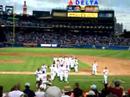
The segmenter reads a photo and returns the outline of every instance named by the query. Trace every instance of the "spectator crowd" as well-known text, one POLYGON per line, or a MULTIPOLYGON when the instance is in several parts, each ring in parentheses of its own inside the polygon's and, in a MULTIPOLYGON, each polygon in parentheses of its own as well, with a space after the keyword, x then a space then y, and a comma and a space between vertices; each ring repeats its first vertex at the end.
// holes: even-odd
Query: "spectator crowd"
POLYGON ((89 89, 88 91, 84 91, 80 86, 79 83, 75 83, 74 87, 72 88, 69 84, 64 86, 63 89, 61 89, 58 87, 51 84, 52 85, 49 85, 45 90, 43 85, 38 86, 36 91, 32 90, 31 91, 30 84, 29 82, 25 83, 25 89, 23 90, 20 89, 20 84, 18 84, 14 85, 8 93, 3 93, 3 88, 4 87, 0 86, 0 97, 130 97, 130 90, 129 88, 126 92, 124 89, 122 85, 121 86, 121 81, 119 80, 115 80, 117 81, 114 81, 112 85, 104 84, 104 87, 99 91, 97 86, 96 84, 92 84, 89 89))
MULTIPOLYGON (((60 47, 73 47, 74 45, 78 46, 83 45, 91 45, 108 46, 130 46, 130 38, 116 37, 99 36, 97 35, 90 35, 79 33, 64 33, 60 32, 56 33, 52 32, 44 32, 32 31, 28 32, 21 31, 17 32, 15 36, 16 44, 24 45, 22 44, 27 43, 32 43, 40 45, 41 44, 56 44, 60 47)), ((11 34, 12 32, 7 33, 9 34, 6 34, 6 38, 8 42, 14 41, 13 40, 13 34, 11 34)))

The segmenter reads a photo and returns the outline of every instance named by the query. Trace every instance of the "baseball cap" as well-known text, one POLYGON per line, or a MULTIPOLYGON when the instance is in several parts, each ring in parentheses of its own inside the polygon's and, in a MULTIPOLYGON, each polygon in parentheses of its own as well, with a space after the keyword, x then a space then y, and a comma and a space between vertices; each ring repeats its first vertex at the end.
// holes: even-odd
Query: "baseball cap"
POLYGON ((97 86, 94 84, 90 86, 90 88, 95 90, 96 88, 97 90, 97 86))
POLYGON ((45 95, 45 97, 61 97, 62 96, 62 92, 61 92, 60 88, 59 88, 56 86, 51 86, 46 90, 45 95))
POLYGON ((91 90, 88 92, 88 95, 95 95, 95 92, 91 90))
POLYGON ((30 84, 31 83, 27 82, 26 81, 25 86, 29 86, 30 88, 30 84))

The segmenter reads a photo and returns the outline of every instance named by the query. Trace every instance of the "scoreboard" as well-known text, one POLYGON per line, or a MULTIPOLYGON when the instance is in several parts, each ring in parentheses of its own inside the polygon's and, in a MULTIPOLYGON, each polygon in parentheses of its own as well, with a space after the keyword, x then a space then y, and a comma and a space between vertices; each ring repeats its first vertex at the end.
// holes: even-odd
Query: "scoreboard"
POLYGON ((88 18, 97 18, 98 17, 98 13, 89 13, 77 12, 68 12, 67 16, 70 17, 75 17, 88 18))
POLYGON ((73 5, 69 6, 71 5, 67 6, 67 17, 75 17, 88 18, 97 18, 98 16, 99 7, 97 6, 85 6, 73 5))

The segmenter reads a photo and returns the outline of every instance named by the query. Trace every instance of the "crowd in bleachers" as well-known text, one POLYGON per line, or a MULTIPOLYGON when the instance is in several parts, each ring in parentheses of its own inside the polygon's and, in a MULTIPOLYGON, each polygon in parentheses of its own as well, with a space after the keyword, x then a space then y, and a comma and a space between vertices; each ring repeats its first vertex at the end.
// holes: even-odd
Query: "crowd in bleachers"
POLYGON ((48 89, 43 89, 45 88, 41 85, 38 87, 36 91, 32 90, 31 91, 30 84, 29 82, 25 83, 25 89, 23 90, 20 89, 20 84, 18 84, 14 85, 8 93, 3 93, 3 86, 0 86, 0 97, 130 97, 130 89, 129 89, 125 91, 119 80, 117 80, 113 82, 113 85, 104 84, 104 87, 100 90, 98 90, 98 88, 96 84, 92 84, 89 89, 90 90, 85 91, 80 87, 79 83, 75 83, 75 86, 72 88, 69 84, 64 86, 64 88, 60 89, 59 87, 52 85, 50 85, 46 88, 48 89))
MULTIPOLYGON (((63 31, 58 32, 58 33, 54 31, 50 32, 42 31, 41 32, 36 30, 32 31, 26 31, 20 30, 22 31, 16 31, 15 34, 16 34, 15 36, 17 44, 29 43, 46 44, 57 44, 61 47, 70 47, 74 45, 102 45, 121 46, 130 46, 130 38, 116 37, 107 37, 107 34, 105 37, 105 33, 104 31, 104 36, 99 36, 94 34, 92 35, 85 34, 85 32, 79 33, 78 34, 74 32, 66 32, 65 34, 65 31, 61 32, 63 31)), ((15 26, 16 27, 21 27, 26 29, 27 28, 47 28, 49 27, 54 28, 53 30, 56 28, 58 28, 62 30, 62 28, 68 28, 66 29, 72 28, 74 29, 79 28, 90 27, 87 25, 92 24, 93 24, 92 20, 89 24, 89 21, 81 21, 82 23, 65 22, 61 22, 49 20, 44 20, 44 21, 36 19, 37 18, 31 17, 25 18, 23 17, 19 19, 17 18, 16 17, 15 26)), ((1 27, 13 27, 13 23, 12 18, 10 19, 0 18, 0 21, 1 27)), ((6 32, 5 32, 7 40, 10 42, 14 41, 13 40, 12 38, 13 34, 9 34, 14 32, 10 32, 8 31, 6 32)), ((103 25, 99 26, 98 24, 98 26, 94 25, 96 26, 90 26, 93 28, 97 28, 99 27, 99 29, 103 27, 103 25)), ((107 28, 110 28, 111 30, 111 26, 107 26, 106 31, 107 30, 109 31, 107 28)), ((89 33, 94 33, 90 31, 89 33)), ((110 34, 112 33, 111 31, 110 34)))
MULTIPOLYGON (((15 26, 18 27, 32 27, 36 28, 45 27, 49 27, 49 26, 48 22, 44 22, 39 20, 39 21, 33 18, 20 19, 16 17, 15 22, 15 26)), ((2 26, 6 27, 4 26, 9 27, 13 27, 14 24, 13 19, 14 18, 9 18, 11 19, 7 18, 9 19, 0 18, 0 24, 2 24, 2 26)))
POLYGON ((102 45, 106 46, 104 45, 115 46, 130 46, 130 38, 116 37, 99 36, 80 34, 71 33, 67 32, 69 33, 64 33, 60 32, 62 33, 45 32, 41 33, 37 32, 31 32, 25 33, 21 31, 21 32, 16 33, 16 42, 19 44, 25 43, 29 43, 46 44, 57 44, 61 46, 65 47, 69 46, 68 47, 72 45, 102 45))

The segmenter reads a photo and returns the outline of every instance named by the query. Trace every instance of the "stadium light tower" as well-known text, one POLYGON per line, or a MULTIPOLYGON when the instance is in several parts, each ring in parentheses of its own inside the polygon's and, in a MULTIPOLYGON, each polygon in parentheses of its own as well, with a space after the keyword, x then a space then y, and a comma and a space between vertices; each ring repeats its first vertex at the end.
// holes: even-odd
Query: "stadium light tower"
POLYGON ((15 44, 15 18, 16 12, 15 14, 16 4, 16 0, 13 0, 13 44, 15 44))

